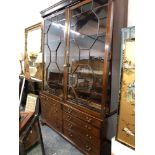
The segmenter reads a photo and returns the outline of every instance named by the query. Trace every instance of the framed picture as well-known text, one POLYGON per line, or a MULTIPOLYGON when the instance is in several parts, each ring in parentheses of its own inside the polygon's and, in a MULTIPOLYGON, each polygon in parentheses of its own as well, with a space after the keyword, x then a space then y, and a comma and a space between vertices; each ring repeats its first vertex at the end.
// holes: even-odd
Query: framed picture
POLYGON ((135 149, 135 34, 135 27, 130 27, 128 28, 123 28, 121 32, 122 36, 121 53, 121 67, 120 65, 121 73, 121 78, 119 102, 118 119, 117 129, 116 140, 134 149, 135 149))
POLYGON ((35 24, 26 28, 25 29, 25 44, 24 61, 24 74, 26 78, 26 79, 30 79, 31 77, 35 78, 39 80, 43 80, 43 61, 42 44, 43 26, 42 22, 35 24))
POLYGON ((27 95, 26 105, 25 110, 25 112, 35 112, 36 106, 38 99, 38 95, 37 95, 30 93, 27 95))

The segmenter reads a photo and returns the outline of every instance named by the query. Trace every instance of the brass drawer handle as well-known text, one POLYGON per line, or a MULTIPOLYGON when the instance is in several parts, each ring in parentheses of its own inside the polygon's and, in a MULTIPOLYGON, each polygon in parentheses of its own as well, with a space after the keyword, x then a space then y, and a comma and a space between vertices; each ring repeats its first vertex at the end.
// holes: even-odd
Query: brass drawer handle
POLYGON ((86 145, 86 151, 91 151, 93 149, 88 145, 86 145))
POLYGON ((72 112, 72 109, 68 108, 67 112, 68 110, 68 113, 70 113, 72 112))
POLYGON ((71 116, 67 116, 67 120, 71 120, 71 116))
POLYGON ((70 129, 74 126, 73 125, 69 123, 68 126, 70 129))
POLYGON ((86 120, 89 124, 92 120, 92 119, 88 117, 86 117, 86 120))
POLYGON ((87 138, 92 139, 92 137, 87 134, 86 133, 86 137, 89 137, 87 138))

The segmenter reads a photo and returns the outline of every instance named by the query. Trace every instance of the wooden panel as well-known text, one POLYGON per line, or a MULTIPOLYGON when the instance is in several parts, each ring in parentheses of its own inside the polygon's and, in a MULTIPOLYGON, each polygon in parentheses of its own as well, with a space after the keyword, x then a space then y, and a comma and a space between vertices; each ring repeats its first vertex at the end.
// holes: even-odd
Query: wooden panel
POLYGON ((30 148, 32 146, 39 141, 39 137, 38 136, 39 134, 37 130, 37 124, 36 124, 32 127, 32 131, 31 129, 27 137, 24 141, 24 146, 26 150, 30 148))
POLYGON ((121 41, 121 28, 126 27, 127 25, 127 20, 128 4, 128 0, 115 0, 114 3, 114 14, 113 29, 113 33, 112 50, 112 75, 111 92, 111 105, 110 110, 111 112, 117 109, 118 105, 119 90, 120 76, 120 61, 121 55, 120 51, 121 41))
POLYGON ((62 132, 62 115, 61 104, 60 102, 53 99, 47 96, 41 95, 40 94, 41 106, 41 114, 43 121, 47 122, 48 124, 57 130, 61 132, 62 132))
POLYGON ((51 116, 51 118, 49 122, 50 125, 57 130, 61 132, 62 132, 62 122, 61 118, 57 116, 58 117, 51 116))
POLYGON ((67 136, 72 142, 73 140, 73 144, 74 143, 84 151, 86 155, 99 155, 100 153, 100 149, 93 146, 88 142, 83 139, 83 137, 77 136, 78 135, 72 132, 67 129, 64 128, 64 132, 65 136, 67 136))
POLYGON ((46 100, 45 99, 41 97, 40 100, 41 98, 41 115, 42 119, 46 120, 48 122, 50 120, 50 116, 49 115, 50 111, 49 110, 51 106, 50 103, 46 102, 46 100))
POLYGON ((79 127, 79 131, 84 131, 85 133, 85 135, 84 136, 88 134, 89 135, 94 135, 94 136, 99 138, 100 136, 100 130, 97 128, 96 128, 89 124, 85 122, 80 120, 81 119, 76 118, 71 115, 66 113, 67 112, 63 112, 63 116, 64 122, 67 121, 69 121, 70 124, 70 122, 76 125, 77 126, 76 129, 78 130, 79 127))
POLYGON ((71 114, 76 117, 78 117, 78 118, 83 120, 88 123, 100 128, 101 126, 101 121, 99 119, 92 117, 92 116, 82 112, 72 107, 67 105, 63 105, 63 110, 70 114, 71 114))

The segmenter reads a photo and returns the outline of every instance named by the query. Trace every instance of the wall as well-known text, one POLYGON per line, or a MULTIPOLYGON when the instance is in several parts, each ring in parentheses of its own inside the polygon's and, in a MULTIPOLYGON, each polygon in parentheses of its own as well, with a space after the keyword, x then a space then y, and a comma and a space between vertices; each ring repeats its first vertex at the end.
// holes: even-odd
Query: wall
POLYGON ((4 125, 1 129, 0 135, 3 146, 0 150, 0 154, 19 154, 18 147, 19 149, 19 139, 18 141, 19 134, 18 130, 19 126, 18 122, 19 116, 19 87, 18 89, 19 83, 19 78, 18 76, 20 72, 20 65, 18 59, 19 53, 24 52, 24 30, 25 28, 41 21, 42 19, 40 13, 42 10, 50 6, 59 0, 15 0, 11 1, 9 0, 1 1, 0 3, 0 60, 0 89, 1 99, 0 106, 1 104, 0 113, 0 122, 4 125), (8 138, 9 136, 9 141, 7 137, 6 139, 6 134, 8 138))
POLYGON ((135 26, 135 21, 136 23, 135 18, 135 0, 128 0, 128 26, 135 26))
POLYGON ((60 1, 61 0, 38 0, 40 1, 35 0, 31 1, 33 0, 26 0, 28 1, 23 1, 21 5, 20 4, 21 12, 20 11, 21 15, 21 16, 18 23, 19 23, 20 27, 20 29, 18 29, 18 38, 17 38, 20 43, 18 45, 18 52, 20 52, 24 51, 24 30, 25 28, 37 23, 43 20, 43 18, 41 16, 40 11, 41 11, 56 3, 60 1))

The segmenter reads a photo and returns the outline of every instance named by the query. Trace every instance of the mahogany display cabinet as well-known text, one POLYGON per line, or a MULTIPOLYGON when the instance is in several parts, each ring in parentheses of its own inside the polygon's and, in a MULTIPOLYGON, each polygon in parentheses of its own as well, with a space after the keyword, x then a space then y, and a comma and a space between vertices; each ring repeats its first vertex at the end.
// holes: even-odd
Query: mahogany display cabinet
MULTIPOLYGON (((75 146, 82 152, 89 155, 111 155, 110 145, 111 147, 110 141, 114 134, 114 127, 112 119, 117 109, 111 110, 111 84, 112 76, 111 72, 112 68, 112 56, 114 45, 112 49, 113 24, 114 18, 120 18, 114 16, 114 9, 115 2, 112 0, 85 0, 81 1, 73 0, 72 1, 64 0, 40 12, 45 22, 44 23, 43 49, 44 69, 44 79, 43 81, 44 89, 40 94, 42 123, 46 124, 75 146)), ((116 22, 121 25, 122 20, 116 22)), ((118 30, 115 34, 119 38, 118 30)), ((116 7, 119 4, 117 0, 116 7)))

